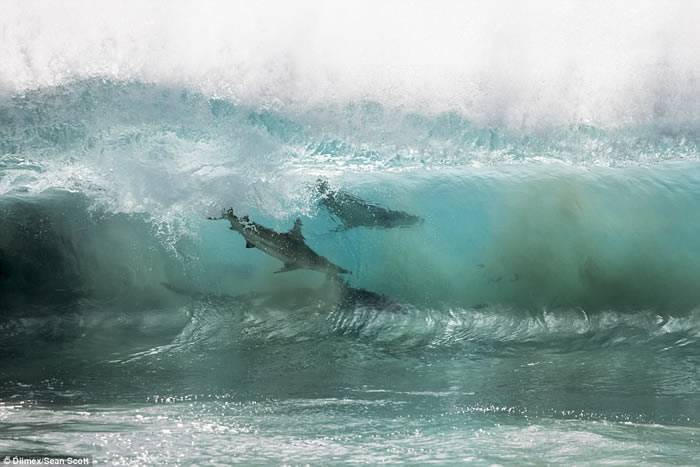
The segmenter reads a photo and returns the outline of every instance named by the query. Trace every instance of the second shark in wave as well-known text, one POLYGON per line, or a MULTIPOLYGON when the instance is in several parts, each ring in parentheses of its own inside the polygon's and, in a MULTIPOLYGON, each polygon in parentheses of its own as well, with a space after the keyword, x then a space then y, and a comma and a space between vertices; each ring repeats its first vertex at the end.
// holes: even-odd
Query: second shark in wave
POLYGON ((375 204, 369 203, 354 195, 344 191, 332 189, 326 179, 318 179, 315 190, 319 196, 319 202, 334 216, 343 224, 343 229, 349 229, 355 227, 385 228, 408 227, 423 223, 423 218, 401 211, 391 210, 375 204))

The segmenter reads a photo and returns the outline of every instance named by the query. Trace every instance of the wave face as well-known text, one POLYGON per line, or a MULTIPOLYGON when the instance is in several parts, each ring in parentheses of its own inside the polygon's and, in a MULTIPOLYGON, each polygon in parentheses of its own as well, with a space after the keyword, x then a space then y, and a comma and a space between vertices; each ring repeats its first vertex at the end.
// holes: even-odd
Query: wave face
POLYGON ((2 248, 15 275, 8 273, 7 288, 19 291, 65 279, 53 288, 77 287, 114 294, 126 282, 157 287, 162 282, 192 280, 207 292, 245 293, 268 283, 277 261, 239 247, 242 241, 223 226, 204 219, 228 206, 280 231, 287 231, 297 217, 303 219, 305 236, 317 250, 353 271, 352 283, 416 304, 442 303, 461 306, 494 303, 529 307, 574 306, 597 309, 621 307, 690 310, 700 303, 694 278, 700 273, 697 204, 700 199, 700 172, 697 165, 697 141, 691 132, 662 138, 654 130, 617 132, 578 127, 530 138, 495 129, 480 129, 452 113, 420 118, 414 114, 389 113, 377 104, 348 105, 318 125, 327 108, 294 114, 251 109, 183 90, 140 84, 91 81, 7 99, 2 107, 5 156, 2 185, 6 235, 2 248), (340 188, 368 200, 421 215, 426 221, 415 229, 357 229, 334 234, 335 224, 329 213, 317 205, 313 185, 321 175, 340 188), (351 135, 356 119, 369 119, 378 137, 351 135), (28 279, 47 272, 45 261, 55 261, 65 274, 41 280, 28 279), (608 159, 602 164, 595 163, 583 147, 597 144, 608 159), (640 150, 630 159, 628 141, 640 150))
POLYGON ((378 462, 572 463, 606 461, 630 463, 694 463, 700 422, 698 379, 700 331, 700 183, 698 59, 692 48, 699 11, 694 2, 644 2, 595 6, 566 2, 427 5, 423 3, 263 5, 209 2, 195 14, 188 2, 64 3, 60 8, 37 2, 6 2, 0 22, 0 389, 0 422, 8 448, 23 454, 88 454, 103 462, 190 464, 209 458, 221 463, 378 462), (246 244, 226 223, 206 220, 228 207, 282 233, 301 218, 305 239, 313 249, 351 272, 348 285, 360 291, 350 300, 320 274, 306 270, 274 275, 281 263, 246 244), (408 228, 342 230, 313 190, 319 178, 364 200, 422 217, 423 223, 408 228))

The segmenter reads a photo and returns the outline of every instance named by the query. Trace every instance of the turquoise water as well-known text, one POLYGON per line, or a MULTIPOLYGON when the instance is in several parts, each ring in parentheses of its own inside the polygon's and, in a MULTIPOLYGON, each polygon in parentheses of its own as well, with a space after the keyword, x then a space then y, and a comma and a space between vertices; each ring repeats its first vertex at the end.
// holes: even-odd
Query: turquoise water
POLYGON ((462 26, 459 12, 435 14, 441 26, 429 27, 416 4, 392 16, 366 5, 344 12, 344 26, 365 20, 365 32, 352 47, 336 34, 343 25, 323 20, 335 15, 315 3, 273 19, 256 10, 212 5, 193 18, 186 4, 94 8, 76 2, 83 14, 70 18, 39 3, 9 3, 0 55, 0 187, 0 455, 86 455, 111 464, 285 464, 406 463, 694 465, 700 455, 700 179, 696 57, 684 55, 695 9, 643 3, 615 34, 602 25, 628 16, 621 4, 587 14, 575 3, 519 26, 489 7, 470 5, 481 13, 462 26), (281 263, 246 244, 226 223, 206 220, 229 207, 276 231, 288 231, 299 217, 309 246, 351 273, 349 285, 385 296, 386 303, 346 303, 320 273, 305 270, 273 275, 281 263), (425 222, 409 228, 338 230, 337 220, 318 204, 313 185, 320 178, 365 200, 422 217, 425 222), (273 25, 252 36, 239 16, 273 25), (556 28, 567 18, 582 28, 573 36, 556 28), (601 33, 619 48, 595 42, 601 33), (598 75, 598 64, 617 73, 598 75), (423 48, 438 39, 442 48, 423 48))
POLYGON ((388 115, 381 107, 365 105, 358 111, 420 127, 411 144, 442 145, 441 161, 396 158, 402 148, 357 147, 342 135, 318 130, 304 121, 311 116, 263 113, 187 92, 140 84, 84 82, 3 102, 2 293, 3 298, 2 417, 4 452, 86 454, 107 462, 293 462, 555 462, 692 463, 698 454, 700 294, 696 286, 700 253, 700 173, 694 132, 665 137, 640 130, 611 134, 588 128, 571 128, 527 142, 504 131, 493 143, 497 130, 478 129, 450 114, 416 121, 416 115, 388 115), (280 262, 244 245, 243 237, 204 217, 227 205, 261 222, 284 232, 300 216, 309 245, 352 272, 350 284, 388 296, 397 305, 387 309, 339 306, 320 273, 303 272, 275 275, 280 262), (420 215, 426 222, 413 228, 336 230, 334 219, 316 205, 312 187, 320 174, 339 187, 375 202, 420 215), (591 138, 612 148, 622 138, 652 149, 630 161, 613 156, 602 166, 570 159, 591 138), (260 146, 266 155, 261 162, 249 154, 260 146), (499 154, 496 161, 482 161, 482 152, 499 154), (434 134, 451 121, 450 133, 434 134))

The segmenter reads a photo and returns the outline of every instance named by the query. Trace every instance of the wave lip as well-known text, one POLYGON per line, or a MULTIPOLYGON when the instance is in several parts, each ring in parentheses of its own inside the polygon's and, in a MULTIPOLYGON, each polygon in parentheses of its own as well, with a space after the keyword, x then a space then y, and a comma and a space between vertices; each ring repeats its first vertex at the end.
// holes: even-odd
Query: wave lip
POLYGON ((624 0, 586 7, 577 2, 540 2, 442 3, 439 9, 425 2, 351 3, 330 5, 312 0, 293 7, 266 4, 257 6, 215 1, 193 15, 191 4, 175 2, 103 2, 98 6, 86 1, 72 1, 58 8, 39 1, 6 2, 0 26, 4 32, 0 58, 0 88, 12 94, 92 78, 153 83, 164 86, 180 86, 259 108, 303 108, 368 100, 410 111, 457 111, 479 124, 535 128, 565 124, 624 126, 658 123, 670 128, 697 126, 699 120, 697 83, 700 60, 692 49, 699 12, 693 2, 639 1, 632 10, 624 0))

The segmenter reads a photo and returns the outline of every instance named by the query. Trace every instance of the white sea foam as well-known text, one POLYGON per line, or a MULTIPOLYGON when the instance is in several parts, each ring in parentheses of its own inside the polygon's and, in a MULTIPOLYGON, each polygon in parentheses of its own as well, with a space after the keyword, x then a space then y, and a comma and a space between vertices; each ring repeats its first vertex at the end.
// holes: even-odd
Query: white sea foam
POLYGON ((581 1, 411 2, 400 1, 296 2, 72 1, 54 2, 20 0, 3 2, 0 17, 0 90, 12 93, 94 77, 182 86, 254 106, 301 107, 366 100, 410 110, 433 111, 458 110, 474 121, 519 127, 575 123, 622 126, 652 122, 693 127, 698 123, 700 56, 697 52, 700 5, 694 1, 585 2, 581 1))

